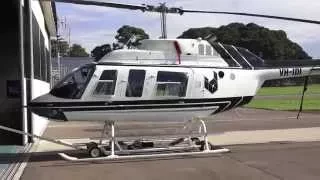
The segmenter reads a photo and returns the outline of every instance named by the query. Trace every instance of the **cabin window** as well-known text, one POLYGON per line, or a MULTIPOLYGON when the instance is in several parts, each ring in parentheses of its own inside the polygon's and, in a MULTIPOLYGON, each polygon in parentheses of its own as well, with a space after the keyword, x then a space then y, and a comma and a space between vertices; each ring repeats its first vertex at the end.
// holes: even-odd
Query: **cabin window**
POLYGON ((212 56, 212 47, 208 45, 206 45, 206 55, 208 56, 212 56))
POLYGON ((92 75, 94 71, 94 65, 86 65, 84 66, 76 69, 69 74, 63 79, 59 82, 57 84, 50 92, 52 95, 63 98, 78 99, 81 97, 92 75))
POLYGON ((114 95, 117 78, 117 71, 115 70, 105 70, 101 75, 97 85, 95 89, 93 94, 96 95, 114 95))
POLYGON ((126 96, 129 97, 141 97, 143 92, 144 83, 145 79, 145 74, 146 74, 145 70, 131 70, 129 71, 128 82, 126 92, 126 96))
POLYGON ((186 94, 188 79, 186 73, 180 72, 175 72, 159 71, 157 76, 156 89, 156 96, 173 96, 184 97, 186 94))
POLYGON ((199 55, 204 55, 205 51, 204 49, 205 49, 204 45, 203 44, 199 44, 198 48, 199 52, 199 55))

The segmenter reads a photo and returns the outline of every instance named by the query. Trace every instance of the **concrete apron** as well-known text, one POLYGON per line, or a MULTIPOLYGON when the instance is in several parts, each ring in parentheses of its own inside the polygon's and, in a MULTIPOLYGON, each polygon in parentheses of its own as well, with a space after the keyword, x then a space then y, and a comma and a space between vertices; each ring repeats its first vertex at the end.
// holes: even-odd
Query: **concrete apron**
MULTIPOLYGON (((300 128, 288 129, 266 130, 261 130, 239 131, 234 131, 226 132, 215 134, 210 134, 208 139, 212 144, 217 145, 223 146, 243 144, 255 144, 259 143, 280 142, 305 142, 320 141, 320 127, 313 127, 311 128, 300 128)), ((40 140, 35 145, 32 149, 33 152, 42 152, 59 151, 72 150, 72 148, 52 143, 44 140, 40 140)), ((89 139, 59 139, 62 141, 70 143, 83 143, 93 141, 89 139)))

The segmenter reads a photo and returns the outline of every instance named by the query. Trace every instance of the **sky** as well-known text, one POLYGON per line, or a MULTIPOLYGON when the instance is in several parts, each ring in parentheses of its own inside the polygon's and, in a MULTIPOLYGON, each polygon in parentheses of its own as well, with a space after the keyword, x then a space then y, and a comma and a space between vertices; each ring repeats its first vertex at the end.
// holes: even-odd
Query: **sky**
MULTIPOLYGON (((118 29, 124 25, 128 25, 143 28, 149 34, 151 38, 157 39, 161 36, 160 21, 160 15, 157 13, 144 12, 104 7, 79 5, 63 3, 56 3, 58 19, 66 22, 70 30, 70 38, 71 44, 76 43, 81 44, 89 53, 95 46, 115 42, 114 37, 118 29)), ((167 15, 167 28, 168 38, 175 38, 190 28, 207 27, 219 27, 233 22, 248 23, 254 23, 263 26, 272 30, 284 30, 290 40, 299 44, 309 55, 315 59, 320 59, 320 25, 297 22, 263 18, 212 14, 186 14, 182 15, 174 14, 167 15)), ((320 1, 314 0, 165 0, 115 0, 111 1, 103 0, 102 1, 121 3, 126 3, 138 5, 143 4, 158 5, 164 1, 169 7, 182 7, 186 9, 221 11, 227 11, 253 13, 316 20, 320 21, 320 1)), ((68 28, 60 28, 60 33, 68 40, 68 28)))

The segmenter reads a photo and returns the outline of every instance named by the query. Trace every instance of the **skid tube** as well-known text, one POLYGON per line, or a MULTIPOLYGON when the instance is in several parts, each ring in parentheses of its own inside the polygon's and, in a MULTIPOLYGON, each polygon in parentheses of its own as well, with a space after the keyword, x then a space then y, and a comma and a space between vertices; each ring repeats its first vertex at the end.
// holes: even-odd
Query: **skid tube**
MULTIPOLYGON (((212 149, 213 146, 208 142, 207 134, 208 135, 205 122, 201 118, 196 118, 186 124, 184 128, 188 128, 190 123, 196 120, 201 123, 199 127, 199 134, 203 134, 202 146, 194 144, 191 136, 178 140, 170 141, 173 143, 178 144, 182 142, 190 144, 187 147, 171 146, 159 148, 151 148, 130 150, 122 149, 117 140, 116 141, 114 126, 115 125, 114 121, 106 121, 103 129, 100 141, 96 145, 101 154, 106 155, 103 157, 99 157, 79 158, 68 155, 64 153, 57 153, 61 158, 68 161, 77 162, 91 162, 96 161, 119 160, 123 160, 153 158, 160 158, 182 156, 208 154, 225 153, 230 152, 230 150, 225 148, 212 149), (107 127, 111 127, 111 139, 109 144, 104 144, 102 140, 106 134, 107 127), (105 147, 110 146, 110 151, 105 150, 105 147), (184 151, 189 150, 189 152, 176 152, 179 151, 184 151), (150 153, 148 154, 140 154, 142 153, 150 153), (196 149, 198 151, 191 151, 196 149), (137 155, 134 154, 141 153, 137 155), (117 147, 117 150, 114 148, 117 147)), ((90 148, 87 142, 87 146, 86 148, 82 146, 65 142, 63 141, 54 139, 25 132, 11 128, 0 125, 0 129, 19 134, 28 136, 72 148, 76 150, 85 151, 90 153, 90 148)))
MULTIPOLYGON (((131 160, 137 159, 158 158, 162 158, 180 156, 200 155, 209 154, 226 153, 231 151, 225 148, 220 147, 215 150, 215 147, 208 142, 208 135, 206 125, 202 119, 198 118, 194 118, 193 120, 189 121, 185 127, 187 130, 190 124, 195 121, 200 122, 199 130, 199 134, 203 134, 202 138, 203 140, 199 146, 199 143, 195 143, 192 139, 197 139, 200 143, 199 138, 191 138, 191 135, 185 138, 180 138, 169 143, 175 145, 164 147, 156 147, 141 149, 137 149, 131 150, 123 149, 120 144, 117 140, 115 135, 114 126, 115 125, 114 121, 105 121, 104 129, 103 130, 101 139, 103 139, 106 134, 106 128, 109 127, 111 128, 111 137, 109 143, 102 144, 102 140, 98 143, 96 143, 95 150, 100 151, 99 157, 93 156, 86 158, 79 158, 62 153, 58 153, 60 157, 67 161, 76 162, 91 162, 98 161, 131 160), (183 143, 189 144, 187 146, 174 146, 183 143), (106 150, 107 146, 110 150, 106 150), (177 152, 181 150, 183 152, 177 152)), ((90 146, 88 148, 89 155, 91 153, 90 146)))

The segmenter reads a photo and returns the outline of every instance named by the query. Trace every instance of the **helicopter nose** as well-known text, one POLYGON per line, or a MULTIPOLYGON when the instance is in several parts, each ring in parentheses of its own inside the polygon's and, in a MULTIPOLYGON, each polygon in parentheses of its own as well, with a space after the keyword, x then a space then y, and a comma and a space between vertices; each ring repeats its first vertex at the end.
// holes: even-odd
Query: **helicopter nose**
POLYGON ((50 119, 61 120, 66 121, 67 120, 61 108, 60 109, 54 101, 53 102, 54 98, 51 94, 46 94, 33 99, 28 105, 28 109, 30 109, 32 113, 34 113, 40 116, 45 117, 50 119))

